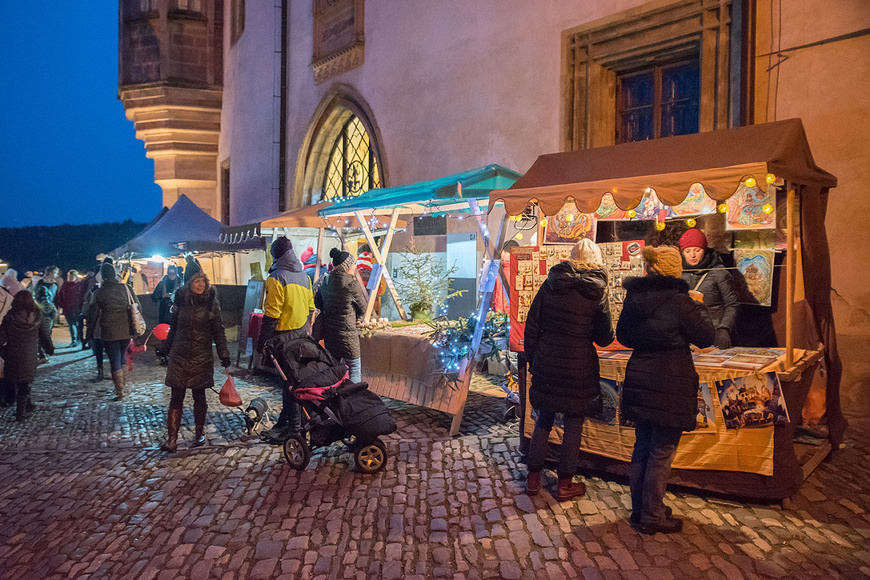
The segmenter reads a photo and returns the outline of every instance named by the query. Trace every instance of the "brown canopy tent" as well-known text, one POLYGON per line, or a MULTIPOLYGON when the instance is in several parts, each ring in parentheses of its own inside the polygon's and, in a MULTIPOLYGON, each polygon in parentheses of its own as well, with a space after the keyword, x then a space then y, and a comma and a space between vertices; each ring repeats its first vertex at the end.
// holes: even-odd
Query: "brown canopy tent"
MULTIPOLYGON (((617 206, 625 210, 634 208, 651 187, 661 202, 671 206, 682 203, 694 183, 701 183, 709 196, 718 201, 725 200, 735 193, 741 181, 751 177, 763 184, 768 173, 784 180, 791 209, 799 199, 801 263, 805 280, 813 280, 804 289, 804 300, 792 305, 789 297, 794 295, 794 244, 790 244, 787 258, 789 262, 786 295, 779 298, 786 306, 785 318, 781 310, 773 315, 780 341, 783 327, 788 327, 786 342, 793 333, 796 347, 812 349, 824 344, 824 362, 827 373, 825 410, 831 442, 836 449, 847 426, 840 407, 839 387, 842 368, 838 354, 830 299, 831 279, 829 251, 825 227, 825 216, 829 189, 837 185, 836 177, 818 167, 813 159, 802 123, 798 118, 765 124, 619 145, 595 149, 542 155, 510 189, 491 191, 490 208, 500 199, 510 215, 518 215, 534 201, 545 215, 554 215, 572 198, 579 211, 593 213, 599 206, 604 194, 611 193, 617 206)), ((793 223, 789 223, 789 234, 794 235, 793 223)))

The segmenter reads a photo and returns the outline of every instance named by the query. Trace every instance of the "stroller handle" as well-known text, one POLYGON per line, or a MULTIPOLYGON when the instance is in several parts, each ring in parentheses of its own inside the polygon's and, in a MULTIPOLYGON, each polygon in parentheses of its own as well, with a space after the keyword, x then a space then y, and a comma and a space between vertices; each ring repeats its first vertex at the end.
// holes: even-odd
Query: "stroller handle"
POLYGON ((262 353, 265 358, 271 362, 277 371, 279 375, 284 381, 288 381, 287 377, 277 360, 274 356, 271 349, 268 346, 263 349, 262 353))

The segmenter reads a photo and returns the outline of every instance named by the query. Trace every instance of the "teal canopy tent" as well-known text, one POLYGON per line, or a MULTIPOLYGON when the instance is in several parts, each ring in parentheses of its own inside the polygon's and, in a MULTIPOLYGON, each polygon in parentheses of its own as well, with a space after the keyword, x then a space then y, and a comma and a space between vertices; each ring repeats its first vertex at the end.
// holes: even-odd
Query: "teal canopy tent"
POLYGON ((425 210, 437 212, 444 211, 462 211, 468 209, 467 199, 484 199, 488 201, 490 190, 508 188, 521 177, 519 173, 496 164, 492 164, 483 167, 430 180, 397 187, 373 189, 357 197, 340 200, 319 212, 321 216, 352 215, 358 211, 381 210, 377 213, 390 213, 392 209, 398 208, 413 213, 420 213, 425 210))

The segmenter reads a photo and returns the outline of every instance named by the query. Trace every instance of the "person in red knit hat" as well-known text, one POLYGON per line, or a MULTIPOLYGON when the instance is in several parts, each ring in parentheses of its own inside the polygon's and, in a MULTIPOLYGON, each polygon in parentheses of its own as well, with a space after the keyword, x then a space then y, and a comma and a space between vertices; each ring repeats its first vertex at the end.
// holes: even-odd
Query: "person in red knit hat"
POLYGON ((682 278, 689 284, 689 288, 702 294, 704 303, 716 329, 715 345, 719 348, 730 348, 734 342, 732 336, 738 309, 738 299, 734 280, 731 275, 725 268, 717 252, 708 247, 707 238, 700 229, 693 228, 686 231, 681 237, 679 242, 683 263, 682 278))

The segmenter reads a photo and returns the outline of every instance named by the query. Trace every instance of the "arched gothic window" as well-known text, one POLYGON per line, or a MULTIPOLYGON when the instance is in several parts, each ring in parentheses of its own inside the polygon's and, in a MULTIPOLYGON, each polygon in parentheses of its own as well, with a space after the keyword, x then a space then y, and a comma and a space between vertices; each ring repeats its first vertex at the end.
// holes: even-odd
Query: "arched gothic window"
POLYGON ((323 184, 323 200, 337 199, 357 196, 371 189, 381 187, 381 178, 377 160, 371 149, 371 140, 362 122, 353 114, 345 123, 333 146, 323 184))

